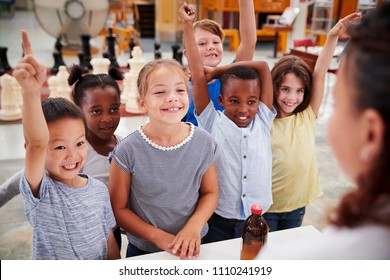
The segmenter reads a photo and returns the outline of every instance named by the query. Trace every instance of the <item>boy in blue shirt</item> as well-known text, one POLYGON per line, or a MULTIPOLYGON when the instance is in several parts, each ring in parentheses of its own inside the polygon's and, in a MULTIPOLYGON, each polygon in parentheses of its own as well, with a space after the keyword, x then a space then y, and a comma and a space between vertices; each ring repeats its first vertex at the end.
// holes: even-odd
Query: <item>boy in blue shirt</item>
POLYGON ((272 79, 269 68, 266 62, 241 62, 212 69, 206 66, 207 78, 199 54, 194 36, 193 22, 195 18, 195 13, 191 7, 184 3, 179 12, 183 25, 184 37, 187 47, 187 55, 192 78, 195 113, 199 126, 210 133, 221 147, 221 152, 216 162, 219 186, 219 192, 218 207, 209 221, 209 231, 204 239, 205 243, 240 237, 245 218, 249 216, 252 204, 262 204, 265 213, 272 203, 272 156, 270 142, 270 133, 271 125, 276 113, 272 106, 273 98, 272 79), (221 76, 221 94, 218 98, 218 102, 226 109, 222 112, 215 109, 210 99, 207 88, 207 80, 221 76))

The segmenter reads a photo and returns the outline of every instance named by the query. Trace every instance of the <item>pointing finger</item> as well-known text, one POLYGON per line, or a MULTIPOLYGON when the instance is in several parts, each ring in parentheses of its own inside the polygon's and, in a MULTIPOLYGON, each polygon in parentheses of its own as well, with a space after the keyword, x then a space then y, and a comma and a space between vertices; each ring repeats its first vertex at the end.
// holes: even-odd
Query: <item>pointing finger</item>
POLYGON ((22 44, 25 55, 31 55, 32 53, 31 45, 29 40, 27 31, 26 30, 22 30, 22 44))

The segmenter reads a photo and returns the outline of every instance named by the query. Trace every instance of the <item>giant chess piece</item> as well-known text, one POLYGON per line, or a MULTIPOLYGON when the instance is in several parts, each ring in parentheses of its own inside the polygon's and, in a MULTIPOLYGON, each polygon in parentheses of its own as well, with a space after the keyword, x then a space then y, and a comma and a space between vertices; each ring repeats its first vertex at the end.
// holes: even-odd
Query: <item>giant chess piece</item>
MULTIPOLYGON (((131 36, 129 44, 129 49, 130 59, 134 58, 133 57, 133 55, 132 55, 134 47, 136 46, 135 41, 133 36, 131 36)), ((127 63, 127 68, 131 69, 130 68, 130 64, 128 63, 127 63)))
POLYGON ((108 74, 108 70, 110 65, 110 60, 107 58, 93 58, 91 61, 92 67, 93 65, 93 69, 92 73, 95 74, 108 74))
POLYGON ((131 36, 129 44, 129 48, 130 52, 129 51, 130 55, 130 59, 133 58, 132 52, 135 46, 136 46, 135 41, 133 36, 131 36))
POLYGON ((161 46, 161 44, 156 42, 154 44, 154 57, 157 61, 157 59, 161 59, 162 58, 162 54, 160 50, 161 46))
POLYGON ((0 75, 2 75, 8 71, 12 70, 11 66, 9 65, 6 53, 7 53, 8 48, 6 47, 0 47, 0 75))
MULTIPOLYGON (((92 66, 90 62, 91 60, 91 52, 90 39, 90 35, 88 34, 81 34, 80 37, 81 37, 82 45, 82 49, 81 53, 83 54, 82 59, 82 61, 80 61, 80 66, 83 68, 87 67, 90 70, 92 70, 92 66)), ((81 57, 79 52, 79 58, 81 57)))
POLYGON ((125 74, 125 81, 126 88, 123 90, 127 90, 122 92, 121 99, 126 102, 125 111, 132 113, 142 113, 142 110, 139 108, 138 103, 139 91, 138 93, 137 83, 138 75, 145 63, 144 59, 141 58, 142 54, 142 50, 140 46, 135 46, 132 53, 133 57, 132 59, 129 59, 130 70, 128 74, 125 74))
POLYGON ((55 44, 55 51, 53 52, 54 64, 50 71, 53 74, 57 74, 59 70, 59 66, 66 66, 62 56, 62 46, 61 39, 62 38, 58 37, 55 44))
POLYGON ((114 67, 119 68, 119 64, 118 64, 115 51, 115 47, 116 35, 112 33, 112 28, 109 28, 109 32, 106 37, 107 42, 108 52, 103 53, 103 57, 106 58, 108 58, 110 61, 110 67, 114 67))
POLYGON ((59 97, 58 92, 58 77, 55 75, 49 77, 47 82, 48 84, 49 94, 49 98, 54 98, 59 97))
POLYGON ((79 65, 82 70, 83 73, 87 73, 89 72, 89 68, 84 64, 84 54, 83 52, 79 52, 78 55, 79 61, 79 65))
POLYGON ((183 53, 184 52, 180 51, 180 46, 178 45, 172 45, 171 48, 172 48, 173 56, 172 58, 179 62, 181 65, 182 63, 182 57, 183 53))
POLYGON ((22 118, 22 112, 19 100, 19 96, 13 91, 13 82, 14 78, 10 75, 6 73, 0 77, 1 93, 1 100, 0 119, 6 121, 12 121, 17 120, 22 118))
POLYGON ((14 77, 12 80, 12 87, 13 93, 15 96, 16 105, 20 108, 22 108, 23 103, 22 92, 22 88, 18 82, 14 77))
POLYGON ((68 82, 69 74, 66 66, 61 66, 60 65, 58 74, 56 75, 58 80, 57 94, 59 98, 60 97, 61 97, 71 100, 71 87, 70 87, 68 82))

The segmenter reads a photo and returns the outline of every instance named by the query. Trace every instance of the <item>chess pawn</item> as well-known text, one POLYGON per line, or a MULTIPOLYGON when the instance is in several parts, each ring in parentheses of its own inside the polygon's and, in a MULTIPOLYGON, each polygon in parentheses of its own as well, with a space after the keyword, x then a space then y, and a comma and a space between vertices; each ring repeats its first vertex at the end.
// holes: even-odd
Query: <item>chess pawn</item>
POLYGON ((121 95, 121 104, 126 104, 128 97, 129 95, 130 97, 131 87, 131 76, 130 72, 126 72, 125 74, 124 72, 124 78, 122 83, 123 85, 123 87, 121 95))
POLYGON ((59 69, 59 71, 57 75, 58 83, 58 90, 57 88, 58 97, 61 97, 71 100, 70 94, 71 92, 71 88, 68 83, 68 80, 69 74, 67 70, 66 66, 60 66, 59 69))
POLYGON ((130 89, 128 91, 125 97, 126 98, 126 102, 125 111, 132 113, 142 113, 138 105, 138 100, 139 94, 137 86, 137 81, 139 73, 145 64, 145 60, 141 57, 143 52, 140 46, 135 46, 132 52, 133 58, 128 60, 130 66, 130 70, 128 76, 130 89))
POLYGON ((110 65, 110 60, 106 58, 94 58, 91 60, 91 64, 93 68, 93 74, 99 74, 103 73, 104 74, 108 74, 108 70, 110 65))
POLYGON ((22 92, 22 88, 15 78, 12 78, 12 89, 15 96, 16 105, 20 107, 21 108, 23 104, 22 92))
POLYGON ((50 98, 54 98, 59 96, 58 93, 58 80, 57 76, 50 76, 48 79, 49 99, 50 98))
POLYGON ((0 119, 6 121, 12 121, 17 120, 22 118, 22 112, 21 108, 18 104, 18 96, 14 93, 12 84, 14 79, 10 74, 5 74, 0 77, 1 93, 1 100, 0 119))

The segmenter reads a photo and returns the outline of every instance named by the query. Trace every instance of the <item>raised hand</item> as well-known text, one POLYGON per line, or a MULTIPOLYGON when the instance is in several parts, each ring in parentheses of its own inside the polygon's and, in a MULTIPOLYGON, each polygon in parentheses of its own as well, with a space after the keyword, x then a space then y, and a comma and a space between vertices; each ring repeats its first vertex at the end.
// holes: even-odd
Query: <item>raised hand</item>
POLYGON ((18 62, 13 72, 13 75, 19 83, 23 89, 23 92, 39 92, 45 80, 47 71, 45 66, 43 64, 36 60, 32 53, 31 45, 28 36, 27 31, 22 30, 22 44, 25 56, 18 62))
POLYGON ((179 15, 182 22, 189 22, 193 23, 195 20, 196 19, 196 15, 195 11, 192 6, 188 5, 185 1, 182 6, 179 9, 179 15))
POLYGON ((338 21, 336 25, 330 30, 328 36, 339 36, 346 32, 347 28, 352 24, 358 21, 362 18, 362 14, 359 12, 355 13, 353 13, 346 16, 338 21))

